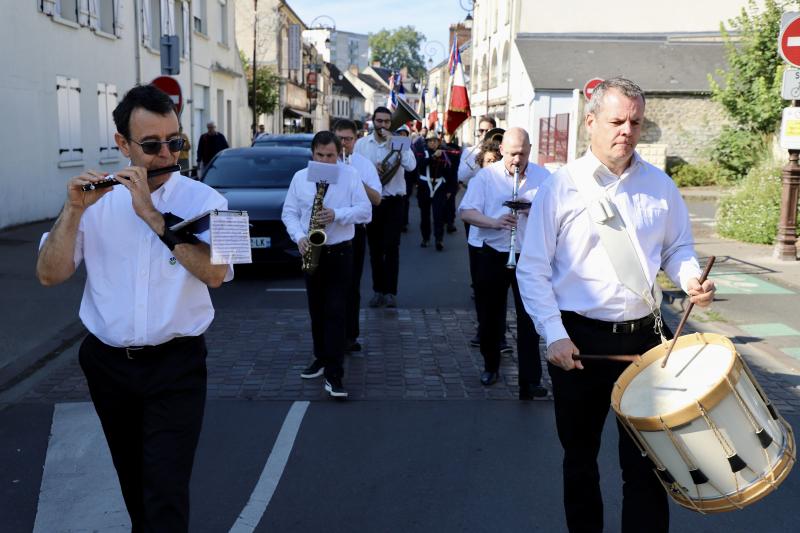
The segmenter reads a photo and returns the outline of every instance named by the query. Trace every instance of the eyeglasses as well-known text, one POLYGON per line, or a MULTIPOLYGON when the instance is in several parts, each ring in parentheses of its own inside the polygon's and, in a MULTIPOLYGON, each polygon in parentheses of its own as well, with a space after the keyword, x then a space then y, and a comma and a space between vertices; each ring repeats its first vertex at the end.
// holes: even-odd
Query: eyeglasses
POLYGON ((479 135, 486 133, 489 130, 485 129, 480 129, 480 127, 477 131, 479 135))
POLYGON ((161 150, 161 145, 166 144, 170 152, 179 152, 183 149, 184 143, 184 138, 174 138, 166 141, 154 141, 156 140, 140 142, 130 139, 129 140, 139 145, 144 153, 148 155, 157 155, 161 150))
POLYGON ((338 136, 337 134, 338 139, 343 142, 350 142, 356 139, 352 136, 338 136))

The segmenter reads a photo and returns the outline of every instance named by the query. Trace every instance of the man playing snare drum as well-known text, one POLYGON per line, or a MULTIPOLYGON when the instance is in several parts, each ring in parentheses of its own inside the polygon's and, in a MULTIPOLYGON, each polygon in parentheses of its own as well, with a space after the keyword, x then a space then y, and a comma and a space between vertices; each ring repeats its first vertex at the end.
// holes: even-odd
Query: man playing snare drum
MULTIPOLYGON (((695 304, 705 307, 714 299, 714 282, 699 283, 701 272, 696 259, 687 208, 669 176, 646 162, 635 152, 644 119, 645 98, 641 89, 628 79, 612 78, 596 87, 584 121, 591 136, 590 148, 584 156, 562 168, 541 187, 533 202, 517 271, 520 292, 526 308, 547 345, 548 370, 552 378, 557 429, 564 452, 563 468, 564 500, 568 529, 572 532, 600 532, 603 528, 603 508, 596 460, 613 384, 627 363, 598 360, 580 362, 572 357, 577 354, 641 354, 662 342, 660 333, 671 336, 661 325, 657 290, 635 292, 630 289, 638 275, 639 286, 653 287, 660 268, 687 293, 695 304), (613 225, 615 216, 627 229, 610 238, 601 224, 613 225), (641 269, 624 268, 638 262, 641 269)), ((623 475, 622 532, 668 531, 668 498, 651 466, 618 422, 620 464, 623 475)))

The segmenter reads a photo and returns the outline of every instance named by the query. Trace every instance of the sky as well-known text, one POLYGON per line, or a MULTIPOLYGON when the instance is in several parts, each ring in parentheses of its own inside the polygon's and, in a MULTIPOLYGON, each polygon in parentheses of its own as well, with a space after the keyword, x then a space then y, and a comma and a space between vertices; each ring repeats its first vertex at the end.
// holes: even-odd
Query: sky
POLYGON ((425 59, 432 54, 435 65, 445 59, 449 51, 449 25, 464 20, 467 14, 460 4, 467 6, 470 2, 461 0, 286 0, 292 9, 300 16, 304 23, 310 27, 317 16, 321 18, 314 24, 330 25, 330 19, 321 16, 325 15, 333 19, 338 30, 364 34, 375 33, 385 28, 389 30, 402 26, 411 25, 424 34, 428 42, 435 41, 442 43, 443 47, 435 44, 423 45, 422 52, 425 59))

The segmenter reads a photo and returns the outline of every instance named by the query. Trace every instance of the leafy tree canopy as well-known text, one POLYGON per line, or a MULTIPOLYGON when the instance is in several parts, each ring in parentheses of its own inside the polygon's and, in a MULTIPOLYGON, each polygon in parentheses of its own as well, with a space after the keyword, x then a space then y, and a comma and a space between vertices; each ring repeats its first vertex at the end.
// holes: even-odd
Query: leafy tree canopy
POLYGON ((423 57, 420 52, 420 48, 426 37, 412 26, 403 26, 393 30, 383 29, 377 33, 370 35, 369 42, 372 53, 372 60, 380 62, 382 67, 398 70, 406 66, 410 75, 417 79, 421 79, 426 70, 423 57))
MULTIPOLYGON (((279 96, 280 78, 271 67, 265 66, 257 66, 256 71, 256 100, 255 115, 268 114, 274 111, 278 105, 279 101, 279 96)), ((240 50, 240 56, 247 81, 248 87, 248 104, 252 109, 253 105, 253 74, 251 64, 242 50, 240 50)))

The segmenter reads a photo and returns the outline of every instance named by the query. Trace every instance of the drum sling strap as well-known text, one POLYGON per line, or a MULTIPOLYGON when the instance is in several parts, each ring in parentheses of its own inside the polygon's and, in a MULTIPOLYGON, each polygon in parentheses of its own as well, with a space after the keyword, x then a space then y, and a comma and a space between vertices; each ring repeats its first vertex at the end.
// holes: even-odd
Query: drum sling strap
POLYGON ((650 309, 655 319, 655 329, 664 344, 668 342, 663 333, 663 324, 660 309, 662 294, 658 283, 651 285, 647 279, 643 265, 634 247, 631 236, 617 207, 609 197, 607 188, 603 186, 590 174, 569 172, 568 167, 564 167, 586 204, 587 212, 594 223, 607 254, 620 282, 627 288, 643 299, 650 309))

